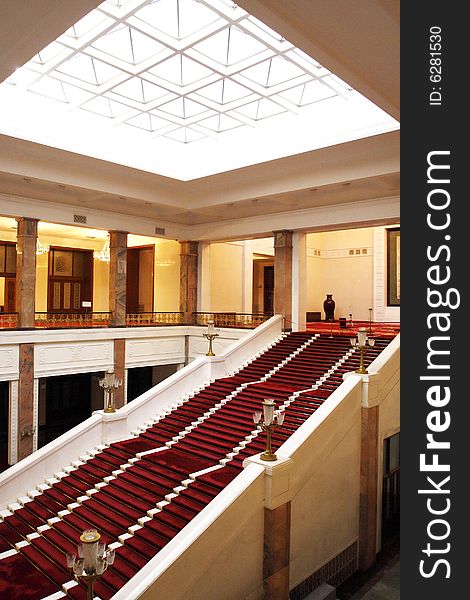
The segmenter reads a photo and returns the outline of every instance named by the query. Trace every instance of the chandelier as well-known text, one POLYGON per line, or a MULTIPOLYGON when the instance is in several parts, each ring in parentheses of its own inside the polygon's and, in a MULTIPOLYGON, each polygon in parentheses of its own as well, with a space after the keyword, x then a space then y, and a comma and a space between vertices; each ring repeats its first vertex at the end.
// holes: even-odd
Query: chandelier
POLYGON ((94 251, 93 255, 94 259, 104 262, 110 262, 110 244, 109 237, 105 242, 101 250, 99 251, 94 251))
POLYGON ((37 238, 36 251, 36 255, 41 255, 46 254, 49 252, 50 246, 42 243, 37 238))

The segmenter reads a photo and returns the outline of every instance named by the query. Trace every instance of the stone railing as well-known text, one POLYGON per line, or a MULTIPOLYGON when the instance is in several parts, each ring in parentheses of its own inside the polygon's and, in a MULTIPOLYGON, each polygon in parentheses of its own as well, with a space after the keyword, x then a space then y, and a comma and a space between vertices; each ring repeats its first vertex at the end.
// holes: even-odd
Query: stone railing
POLYGON ((213 321, 216 327, 249 328, 255 328, 272 317, 270 314, 258 313, 247 313, 225 312, 198 312, 194 313, 195 318, 195 324, 201 326, 207 326, 208 321, 213 321))

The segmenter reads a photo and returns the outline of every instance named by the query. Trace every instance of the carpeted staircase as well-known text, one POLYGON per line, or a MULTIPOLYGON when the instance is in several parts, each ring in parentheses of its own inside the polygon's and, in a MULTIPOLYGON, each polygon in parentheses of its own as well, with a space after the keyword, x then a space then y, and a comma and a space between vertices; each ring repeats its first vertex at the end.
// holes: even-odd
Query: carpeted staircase
MULTIPOLYGON (((65 566, 65 553, 75 551, 81 531, 91 528, 99 530, 103 541, 116 549, 115 562, 95 584, 95 594, 103 600, 108 600, 205 507, 242 469, 244 459, 265 450, 265 435, 254 426, 252 416, 266 397, 276 400, 276 410, 285 412, 284 425, 273 433, 273 449, 277 450, 301 424, 316 411, 342 382, 342 375, 359 367, 359 355, 351 346, 348 337, 297 332, 286 335, 231 376, 214 381, 140 429, 127 439, 94 449, 44 482, 1 513, 0 532, 0 598, 21 600, 68 597, 78 600, 86 599, 86 588, 75 581, 65 566)), ((390 338, 377 338, 375 346, 366 353, 366 364, 370 363, 390 343, 390 338)))

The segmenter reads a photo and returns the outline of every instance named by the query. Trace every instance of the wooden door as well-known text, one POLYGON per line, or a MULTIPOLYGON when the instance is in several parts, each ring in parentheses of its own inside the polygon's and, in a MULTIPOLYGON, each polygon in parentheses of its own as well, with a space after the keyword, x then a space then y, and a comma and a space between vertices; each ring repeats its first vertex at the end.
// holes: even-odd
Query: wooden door
POLYGON ((266 314, 273 314, 274 310, 274 266, 264 266, 264 281, 263 285, 264 289, 264 303, 263 312, 266 314))
POLYGON ((15 278, 11 278, 5 277, 5 285, 4 312, 11 313, 16 311, 16 282, 15 278))

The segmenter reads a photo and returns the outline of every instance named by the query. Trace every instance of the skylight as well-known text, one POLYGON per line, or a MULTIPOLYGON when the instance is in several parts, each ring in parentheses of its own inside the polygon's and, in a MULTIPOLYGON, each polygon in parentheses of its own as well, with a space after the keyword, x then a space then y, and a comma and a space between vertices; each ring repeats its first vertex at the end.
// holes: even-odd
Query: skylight
POLYGON ((318 63, 261 22, 228 0, 106 0, 38 54, 0 85, 1 116, 0 129, 3 133, 180 179, 189 179, 395 129, 399 124, 318 63))

